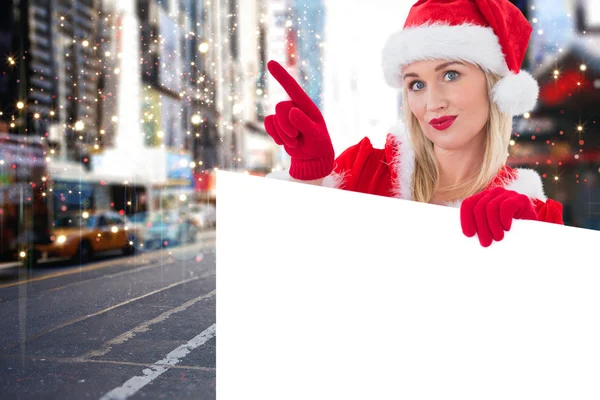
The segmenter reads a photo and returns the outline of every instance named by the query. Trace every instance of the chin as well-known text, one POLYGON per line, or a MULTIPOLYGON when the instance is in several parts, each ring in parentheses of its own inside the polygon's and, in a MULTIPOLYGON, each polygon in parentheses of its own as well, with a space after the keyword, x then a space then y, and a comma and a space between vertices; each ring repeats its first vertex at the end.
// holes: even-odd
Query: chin
POLYGON ((439 131, 429 126, 426 136, 435 146, 447 150, 454 150, 460 148, 465 145, 464 138, 461 138, 459 133, 457 129, 453 126, 448 129, 444 131, 439 131))

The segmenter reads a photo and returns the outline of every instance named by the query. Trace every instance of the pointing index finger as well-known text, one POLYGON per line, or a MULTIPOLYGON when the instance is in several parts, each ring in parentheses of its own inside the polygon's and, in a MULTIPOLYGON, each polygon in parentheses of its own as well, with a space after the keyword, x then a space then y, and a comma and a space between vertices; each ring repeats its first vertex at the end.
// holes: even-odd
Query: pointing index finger
POLYGON ((268 62, 267 66, 269 71, 276 80, 278 81, 294 103, 312 119, 316 119, 320 114, 319 110, 310 98, 302 88, 286 70, 277 62, 272 60, 268 62))

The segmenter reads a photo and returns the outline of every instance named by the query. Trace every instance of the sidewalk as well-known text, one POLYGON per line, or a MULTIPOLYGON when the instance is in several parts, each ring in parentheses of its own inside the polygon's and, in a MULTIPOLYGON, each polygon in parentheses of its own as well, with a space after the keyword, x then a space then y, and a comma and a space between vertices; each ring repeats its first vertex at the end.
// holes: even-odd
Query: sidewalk
MULTIPOLYGON (((175 251, 182 249, 184 250, 188 247, 193 247, 193 246, 201 243, 201 242, 211 238, 216 240, 216 229, 201 231, 198 236, 198 242, 190 245, 174 247, 170 250, 175 251)), ((0 263, 0 270, 15 268, 19 268, 21 264, 17 261, 11 262, 0 263)), ((39 263, 41 265, 58 261, 60 259, 49 259, 45 260, 40 260, 39 263)), ((158 249, 153 251, 154 252, 162 249, 158 249)), ((144 252, 144 254, 148 254, 149 252, 144 252)))

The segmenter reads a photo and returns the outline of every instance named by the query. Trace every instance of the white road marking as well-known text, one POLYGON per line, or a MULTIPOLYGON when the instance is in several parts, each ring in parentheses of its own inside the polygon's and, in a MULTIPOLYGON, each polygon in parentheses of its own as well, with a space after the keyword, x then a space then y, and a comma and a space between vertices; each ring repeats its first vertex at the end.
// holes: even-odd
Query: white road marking
POLYGON ((61 286, 50 289, 39 293, 51 292, 60 290, 74 286, 85 284, 89 283, 93 281, 125 275, 159 267, 164 266, 159 263, 153 264, 146 262, 139 267, 127 270, 112 274, 103 275, 85 280, 74 282, 61 286))
POLYGON ((165 312, 150 320, 146 321, 130 330, 120 335, 115 337, 108 341, 99 349, 91 351, 80 357, 83 361, 84 360, 94 357, 104 356, 112 350, 112 346, 122 344, 140 333, 148 331, 152 325, 162 322, 169 318, 173 314, 183 311, 202 300, 211 297, 215 295, 216 289, 208 293, 190 300, 176 307, 165 312))
POLYGON ((148 384, 178 363, 194 349, 204 344, 216 335, 216 324, 213 324, 198 335, 186 343, 178 347, 172 351, 164 358, 156 362, 153 366, 142 371, 143 375, 133 377, 127 381, 121 386, 114 389, 102 396, 100 400, 124 400, 133 395, 148 384))
POLYGON ((201 278, 198 276, 192 278, 180 281, 137 297, 133 298, 112 306, 91 314, 86 315, 64 323, 39 333, 33 336, 28 337, 18 344, 9 347, 16 347, 21 344, 38 338, 46 334, 66 327, 85 320, 105 313, 112 310, 139 300, 144 298, 161 292, 182 284, 196 280, 201 278))
MULTIPOLYGON (((151 367, 155 364, 112 360, 104 360, 73 358, 55 357, 47 356, 43 357, 37 356, 23 356, 20 354, 13 354, 9 355, 4 355, 0 356, 0 359, 17 359, 21 360, 24 359, 43 362, 55 362, 77 364, 87 363, 92 364, 100 364, 121 365, 143 367, 151 367)), ((209 372, 216 372, 216 368, 185 365, 174 365, 169 368, 177 369, 209 372)))

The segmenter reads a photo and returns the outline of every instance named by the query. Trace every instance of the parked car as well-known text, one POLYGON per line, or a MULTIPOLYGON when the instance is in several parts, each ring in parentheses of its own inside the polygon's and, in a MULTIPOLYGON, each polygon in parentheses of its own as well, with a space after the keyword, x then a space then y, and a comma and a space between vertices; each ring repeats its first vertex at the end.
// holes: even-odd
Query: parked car
POLYGON ((179 210, 177 215, 179 228, 178 233, 179 237, 178 244, 188 244, 195 243, 200 229, 194 222, 193 215, 186 209, 179 210))
POLYGON ((129 225, 132 226, 136 228, 143 229, 146 225, 148 219, 149 213, 147 212, 138 212, 140 213, 133 214, 129 216, 126 218, 129 225))
POLYGON ((45 245, 39 245, 34 248, 38 258, 68 258, 77 263, 84 263, 93 259, 96 254, 111 251, 121 251, 125 254, 133 254, 137 239, 135 229, 130 229, 125 218, 117 213, 112 211, 84 212, 68 213, 55 220, 52 235, 52 243, 45 245))
POLYGON ((194 204, 189 207, 189 213, 191 218, 193 222, 199 229, 203 229, 214 228, 216 225, 216 209, 214 205, 201 203, 202 204, 194 204))
POLYGON ((136 230, 139 248, 147 250, 154 250, 160 248, 177 246, 192 243, 196 241, 199 228, 195 226, 187 209, 181 209, 169 209, 151 212, 142 212, 134 214, 128 217, 128 223, 136 230))
POLYGON ((143 241, 145 249, 149 250, 176 245, 177 239, 177 228, 176 220, 171 217, 168 213, 160 212, 149 214, 146 220, 146 226, 143 232, 143 241))

